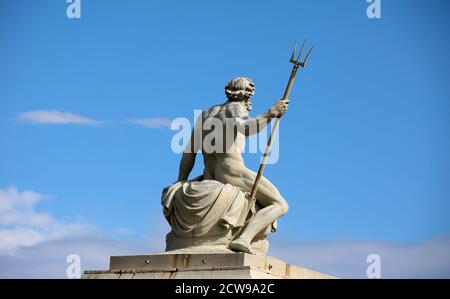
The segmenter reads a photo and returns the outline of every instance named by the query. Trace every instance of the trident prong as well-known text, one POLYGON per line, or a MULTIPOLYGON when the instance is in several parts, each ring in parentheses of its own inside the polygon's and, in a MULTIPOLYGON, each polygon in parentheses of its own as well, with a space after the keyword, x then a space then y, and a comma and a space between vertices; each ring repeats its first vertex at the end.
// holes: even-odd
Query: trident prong
POLYGON ((290 62, 294 62, 293 63, 295 62, 294 59, 295 54, 297 46, 295 42, 294 45, 294 46, 292 54, 290 58, 290 62))
POLYGON ((300 59, 303 52, 304 47, 306 40, 304 40, 300 49, 300 50, 299 54, 295 63, 298 64, 300 63, 300 59))
POLYGON ((303 68, 304 68, 311 52, 313 48, 314 47, 311 47, 304 59, 305 60, 301 61, 301 57, 303 52, 306 40, 304 40, 300 49, 300 51, 298 55, 296 60, 294 60, 296 49, 296 44, 294 44, 294 47, 293 52, 290 58, 290 62, 293 63, 296 68, 302 67, 303 68))

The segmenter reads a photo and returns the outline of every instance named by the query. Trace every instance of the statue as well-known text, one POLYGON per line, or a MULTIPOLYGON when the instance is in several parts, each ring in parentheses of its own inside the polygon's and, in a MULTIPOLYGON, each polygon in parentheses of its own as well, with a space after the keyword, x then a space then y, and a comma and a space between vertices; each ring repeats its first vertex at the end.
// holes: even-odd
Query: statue
POLYGON ((163 189, 161 201, 164 215, 172 229, 166 236, 166 249, 164 253, 111 257, 109 270, 93 271, 85 271, 83 278, 161 278, 170 279, 187 278, 191 279, 218 278, 222 279, 251 278, 335 278, 332 276, 287 263, 267 255, 269 244, 266 238, 269 233, 276 231, 277 219, 287 213, 289 206, 278 190, 263 174, 281 117, 287 112, 289 105, 289 96, 298 68, 304 67, 312 49, 307 54, 304 60, 300 61, 303 45, 298 56, 294 61, 295 48, 290 60, 294 65, 282 99, 277 101, 264 113, 255 117, 250 117, 255 86, 252 80, 246 77, 238 77, 231 80, 225 86, 226 101, 203 111, 197 119, 189 140, 184 148, 180 164, 178 178, 176 182, 163 189), (242 154, 247 137, 257 133, 266 128, 269 122, 273 123, 271 133, 258 172, 254 172, 246 167, 242 154), (189 179, 198 151, 202 153, 204 168, 202 175, 189 179))
POLYGON ((191 138, 183 153, 179 169, 178 181, 163 190, 162 201, 164 216, 173 229, 166 237, 166 251, 174 250, 192 252, 225 252, 234 251, 252 254, 266 254, 268 249, 267 235, 276 230, 276 219, 287 213, 289 206, 276 187, 266 178, 262 176, 266 160, 272 144, 272 138, 278 126, 281 116, 286 113, 289 103, 288 97, 297 69, 304 66, 311 50, 308 53, 304 61, 300 61, 303 45, 297 60, 293 60, 294 52, 290 60, 294 65, 283 99, 277 101, 264 113, 253 118, 249 116, 252 106, 251 99, 255 91, 255 85, 251 79, 244 77, 237 77, 228 82, 225 87, 226 101, 203 111, 192 131, 191 138), (273 118, 275 121, 271 136, 258 173, 254 172, 246 167, 241 153, 244 148, 246 137, 259 133, 273 118), (204 170, 201 176, 188 180, 194 165, 196 156, 200 150, 203 154, 204 170))

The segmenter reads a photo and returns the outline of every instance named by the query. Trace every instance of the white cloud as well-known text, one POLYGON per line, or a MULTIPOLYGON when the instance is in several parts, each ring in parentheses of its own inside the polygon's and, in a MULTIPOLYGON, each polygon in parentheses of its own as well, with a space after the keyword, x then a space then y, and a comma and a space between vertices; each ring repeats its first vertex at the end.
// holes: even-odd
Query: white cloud
MULTIPOLYGON (((36 110, 32 111, 24 112, 19 113, 17 120, 22 123, 41 124, 53 124, 60 125, 69 124, 92 125, 100 125, 106 123, 95 119, 82 116, 73 113, 56 110, 36 110)), ((148 128, 170 128, 172 120, 167 118, 160 118, 157 117, 153 118, 137 118, 127 119, 122 122, 125 123, 137 125, 142 126, 148 128)))
POLYGON ((14 255, 0 254, 0 278, 66 278, 66 270, 69 265, 66 261, 67 256, 71 254, 76 254, 80 256, 82 271, 91 270, 108 269, 110 256, 117 255, 145 254, 149 252, 154 252, 161 251, 163 248, 150 248, 149 244, 114 239, 109 237, 101 237, 94 235, 89 236, 77 237, 69 237, 62 239, 43 242, 30 247, 23 247, 17 250, 14 255))
POLYGON ((124 122, 128 123, 138 125, 148 128, 170 128, 172 120, 171 119, 163 118, 138 118, 134 119, 129 119, 124 122))
POLYGON ((78 221, 72 222, 65 222, 54 218, 51 214, 44 212, 36 212, 35 205, 48 197, 33 191, 18 191, 16 187, 9 187, 4 189, 0 189, 0 253, 5 252, 12 255, 18 248, 33 246, 40 243, 51 240, 63 239, 67 237, 85 235, 95 232, 95 226, 78 221))
POLYGON ((366 271, 369 264, 365 261, 368 255, 374 253, 379 255, 381 259, 381 278, 450 278, 450 237, 443 237, 434 239, 420 241, 412 243, 402 243, 382 241, 332 241, 316 243, 289 244, 275 241, 270 251, 272 255, 293 264, 344 278, 366 278, 366 271))
MULTIPOLYGON (((100 237, 94 226, 83 222, 64 222, 45 212, 36 212, 35 206, 48 197, 33 191, 19 191, 14 187, 0 189, 0 278, 65 278, 67 266, 66 257, 70 254, 78 254, 81 258, 81 265, 84 270, 107 269, 110 255, 145 254, 163 251, 165 243, 164 238, 168 228, 161 215, 149 218, 158 219, 151 225, 152 231, 149 237, 135 241, 114 238, 107 234, 100 237)), ((384 241, 363 241, 359 240, 289 243, 283 236, 275 234, 271 243, 270 255, 286 262, 343 278, 366 278, 367 256, 374 253, 381 257, 381 278, 450 278, 450 237, 445 237, 409 243, 400 243, 384 241)), ((114 233, 118 234, 130 232, 126 227, 119 227, 114 233)))
MULTIPOLYGON (((161 227, 157 224, 153 225, 155 229, 149 238, 142 239, 138 242, 127 240, 118 240, 104 233, 102 237, 93 225, 79 221, 71 222, 61 221, 49 213, 36 211, 35 206, 49 197, 33 191, 20 191, 15 187, 0 188, 0 278, 66 278, 66 270, 69 265, 66 260, 67 256, 71 254, 76 254, 80 256, 82 270, 99 269, 107 269, 109 265, 109 257, 113 255, 136 254, 144 254, 150 252, 162 252, 164 247, 164 236, 166 232, 160 232, 161 227)), ((129 234, 134 232, 124 227, 119 227, 114 233, 129 234)))
POLYGON ((36 110, 34 111, 23 112, 19 114, 18 119, 21 122, 31 123, 38 124, 71 124, 94 125, 98 125, 103 122, 90 118, 85 117, 75 114, 67 112, 55 110, 36 110))
POLYGON ((128 228, 124 227, 120 227, 116 229, 115 228, 114 233, 115 233, 119 235, 132 235, 136 233, 132 230, 128 228))
MULTIPOLYGON (((366 271, 367 267, 366 258, 368 254, 375 253, 379 254, 381 258, 381 272, 382 278, 450 278, 450 238, 442 238, 403 245, 390 242, 372 241, 349 241, 309 243, 287 245, 282 242, 275 243, 271 250, 270 255, 286 262, 343 278, 366 278, 366 271)), ((164 235, 154 234, 152 238, 139 241, 120 240, 109 237, 100 237, 96 235, 77 237, 68 237, 63 239, 46 241, 30 247, 23 247, 17 250, 15 255, 0 254, 0 278, 65 278, 67 265, 66 258, 69 254, 78 254, 81 259, 82 270, 108 269, 109 263, 109 256, 116 255, 146 254, 161 252, 164 248, 164 235)))

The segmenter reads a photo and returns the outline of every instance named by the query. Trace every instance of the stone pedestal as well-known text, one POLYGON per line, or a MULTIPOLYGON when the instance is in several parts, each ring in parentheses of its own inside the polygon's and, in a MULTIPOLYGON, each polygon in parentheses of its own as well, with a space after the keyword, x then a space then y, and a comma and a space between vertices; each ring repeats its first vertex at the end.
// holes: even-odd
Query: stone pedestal
POLYGON ((109 270, 103 270, 85 271, 82 278, 87 279, 199 279, 276 279, 328 279, 336 277, 288 264, 280 260, 267 256, 252 255, 244 253, 169 253, 127 256, 112 256, 110 259, 110 266, 109 270))

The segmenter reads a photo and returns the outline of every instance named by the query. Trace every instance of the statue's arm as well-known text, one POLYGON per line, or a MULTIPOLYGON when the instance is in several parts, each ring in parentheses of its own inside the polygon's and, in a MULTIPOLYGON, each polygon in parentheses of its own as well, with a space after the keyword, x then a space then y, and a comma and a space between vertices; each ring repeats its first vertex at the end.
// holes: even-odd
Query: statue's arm
POLYGON ((180 163, 178 181, 184 181, 188 179, 189 175, 192 170, 195 163, 195 161, 196 153, 183 153, 183 155, 180 163))
POLYGON ((262 114, 261 114, 253 118, 251 117, 237 117, 235 118, 238 130, 243 134, 246 136, 250 136, 258 133, 263 129, 264 129, 269 122, 270 122, 273 117, 273 116, 269 114, 267 112, 262 114))
POLYGON ((264 129, 271 120, 282 115, 286 112, 288 106, 289 100, 278 100, 270 109, 263 113, 253 118, 248 116, 248 113, 238 113, 237 117, 235 118, 237 126, 239 131, 246 136, 248 136, 259 133, 263 129, 264 129))
POLYGON ((183 181, 188 180, 189 175, 194 167, 196 155, 198 150, 195 146, 194 137, 194 129, 191 134, 191 137, 183 153, 182 158, 180 162, 179 170, 178 181, 183 181))

